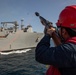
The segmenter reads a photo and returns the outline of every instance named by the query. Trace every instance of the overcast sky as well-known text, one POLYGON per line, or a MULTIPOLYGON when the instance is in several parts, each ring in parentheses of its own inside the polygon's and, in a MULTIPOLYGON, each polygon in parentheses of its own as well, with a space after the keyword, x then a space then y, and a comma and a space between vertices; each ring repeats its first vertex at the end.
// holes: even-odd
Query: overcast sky
MULTIPOLYGON (((71 5, 75 5, 76 4, 76 0, 0 0, 0 22, 5 22, 3 21, 8 22, 17 21, 20 26, 21 24, 21 19, 25 20, 24 21, 23 24, 24 22, 25 28, 29 23, 33 28, 33 30, 39 32, 43 32, 43 28, 44 28, 40 22, 38 17, 36 17, 34 13, 36 12, 36 11, 40 13, 40 15, 47 19, 48 20, 52 22, 53 22, 53 23, 55 27, 55 24, 57 21, 59 14, 63 8, 64 9, 66 6, 71 5)), ((1 27, 1 23, 0 25, 1 27)))

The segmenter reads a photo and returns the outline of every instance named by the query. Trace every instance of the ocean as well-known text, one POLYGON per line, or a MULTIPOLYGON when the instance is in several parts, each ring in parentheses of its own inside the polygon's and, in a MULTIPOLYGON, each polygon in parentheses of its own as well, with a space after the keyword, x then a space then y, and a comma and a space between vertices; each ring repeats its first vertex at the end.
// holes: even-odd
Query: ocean
POLYGON ((27 49, 19 51, 20 50, 9 52, 4 52, 6 53, 0 52, 0 75, 45 75, 45 73, 47 69, 46 65, 41 64, 36 61, 35 58, 35 48, 31 48, 33 49, 27 49))

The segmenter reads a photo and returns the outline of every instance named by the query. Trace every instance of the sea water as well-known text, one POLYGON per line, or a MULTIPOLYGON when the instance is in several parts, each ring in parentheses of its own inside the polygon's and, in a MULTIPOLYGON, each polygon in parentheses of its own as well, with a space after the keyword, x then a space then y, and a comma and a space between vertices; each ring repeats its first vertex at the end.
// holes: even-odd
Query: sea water
POLYGON ((35 48, 31 48, 33 49, 27 49, 19 51, 20 50, 9 52, 0 52, 0 75, 45 75, 46 69, 47 69, 46 65, 41 64, 36 61, 35 58, 35 48))

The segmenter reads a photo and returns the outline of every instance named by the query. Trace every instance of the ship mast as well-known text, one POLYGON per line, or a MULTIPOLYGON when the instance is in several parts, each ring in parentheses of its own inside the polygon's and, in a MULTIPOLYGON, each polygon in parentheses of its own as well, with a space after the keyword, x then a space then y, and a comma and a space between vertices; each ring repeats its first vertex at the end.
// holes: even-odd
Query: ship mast
POLYGON ((24 19, 21 19, 21 30, 23 30, 24 23, 23 25, 23 23, 24 19))

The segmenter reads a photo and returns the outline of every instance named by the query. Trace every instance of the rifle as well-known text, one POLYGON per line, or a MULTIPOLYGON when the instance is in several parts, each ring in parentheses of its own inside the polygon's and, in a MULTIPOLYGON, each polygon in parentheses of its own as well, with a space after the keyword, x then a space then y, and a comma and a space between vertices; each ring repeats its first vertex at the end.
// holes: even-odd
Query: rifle
POLYGON ((35 15, 38 16, 41 22, 46 28, 53 27, 53 23, 47 20, 41 16, 40 15, 38 12, 35 12, 35 15))
MULTIPOLYGON (((44 25, 46 29, 51 28, 51 27, 55 28, 57 28, 53 26, 53 23, 47 20, 41 16, 40 15, 38 12, 35 12, 35 16, 36 14, 37 18, 38 16, 41 22, 43 26, 44 25)), ((60 45, 61 44, 61 40, 60 39, 57 32, 54 32, 52 36, 52 38, 56 46, 60 45)))

